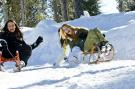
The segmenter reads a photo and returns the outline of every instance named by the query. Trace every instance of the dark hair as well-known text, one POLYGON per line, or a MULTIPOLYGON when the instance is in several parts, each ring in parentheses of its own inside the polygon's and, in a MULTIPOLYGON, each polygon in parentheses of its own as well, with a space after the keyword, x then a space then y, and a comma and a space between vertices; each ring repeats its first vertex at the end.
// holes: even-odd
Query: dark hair
POLYGON ((14 32, 17 37, 23 37, 23 35, 19 28, 19 27, 15 21, 13 20, 8 20, 5 25, 3 29, 4 32, 9 33, 8 27, 8 23, 11 22, 13 22, 14 23, 16 28, 15 27, 15 32, 14 32))

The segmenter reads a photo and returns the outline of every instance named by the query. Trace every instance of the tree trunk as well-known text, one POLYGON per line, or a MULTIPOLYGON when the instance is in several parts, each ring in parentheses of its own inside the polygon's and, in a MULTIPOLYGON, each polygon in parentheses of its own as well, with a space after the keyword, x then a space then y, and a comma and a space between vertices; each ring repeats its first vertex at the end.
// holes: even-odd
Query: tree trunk
POLYGON ((52 5, 53 5, 54 17, 55 21, 60 22, 60 19, 58 13, 59 15, 58 11, 57 0, 53 0, 52 5))
POLYGON ((68 20, 67 9, 67 0, 61 0, 61 7, 62 17, 63 21, 67 21, 68 20))
POLYGON ((75 12, 75 18, 79 18, 82 14, 83 16, 83 7, 82 9, 83 0, 74 0, 74 4, 75 12))
POLYGON ((21 21, 20 25, 22 26, 26 26, 24 25, 25 23, 25 11, 24 0, 20 0, 21 12, 20 10, 21 13, 20 14, 21 18, 20 16, 21 20, 21 21))
POLYGON ((5 24, 8 20, 8 13, 7 10, 8 12, 5 0, 2 0, 3 10, 4 22, 5 24))

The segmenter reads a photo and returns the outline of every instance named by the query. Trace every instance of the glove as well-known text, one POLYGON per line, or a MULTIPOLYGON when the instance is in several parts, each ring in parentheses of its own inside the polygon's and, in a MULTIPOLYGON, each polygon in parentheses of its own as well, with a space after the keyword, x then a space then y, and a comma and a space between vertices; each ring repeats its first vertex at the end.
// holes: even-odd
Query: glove
POLYGON ((3 46, 7 45, 7 42, 4 40, 0 40, 1 45, 3 46))
POLYGON ((2 46, 3 49, 7 49, 7 42, 4 40, 0 40, 0 42, 2 46))

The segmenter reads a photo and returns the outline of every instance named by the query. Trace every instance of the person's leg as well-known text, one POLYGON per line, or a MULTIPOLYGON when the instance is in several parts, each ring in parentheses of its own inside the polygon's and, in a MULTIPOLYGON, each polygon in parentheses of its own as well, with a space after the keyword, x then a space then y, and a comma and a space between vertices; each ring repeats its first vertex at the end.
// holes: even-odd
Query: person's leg
POLYGON ((26 64, 23 66, 27 66, 28 60, 30 57, 32 53, 32 49, 30 45, 27 45, 23 46, 20 50, 19 48, 20 61, 22 61, 26 64))
POLYGON ((36 48, 42 41, 43 43, 43 37, 39 36, 37 40, 36 39, 36 43, 35 41, 32 45, 30 45, 32 49, 32 50, 36 48))

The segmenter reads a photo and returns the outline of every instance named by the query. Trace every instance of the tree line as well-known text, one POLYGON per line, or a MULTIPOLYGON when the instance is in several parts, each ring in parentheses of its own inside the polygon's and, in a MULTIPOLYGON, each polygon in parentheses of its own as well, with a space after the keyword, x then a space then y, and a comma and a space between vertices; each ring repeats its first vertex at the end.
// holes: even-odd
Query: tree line
MULTIPOLYGON (((100 10, 100 0, 0 0, 0 23, 3 19, 5 22, 9 19, 13 19, 21 26, 25 26, 32 27, 36 25, 39 21, 44 19, 51 18, 55 20, 57 22, 59 22, 71 20, 78 18, 82 15, 83 15, 83 11, 88 11, 91 16, 97 15, 101 13, 100 10)), ((131 11, 135 10, 135 0, 116 0, 118 3, 118 7, 117 7, 120 12, 124 12, 131 11)))
POLYGON ((124 12, 133 11, 135 10, 135 0, 117 0, 118 4, 118 9, 120 12, 124 12))

